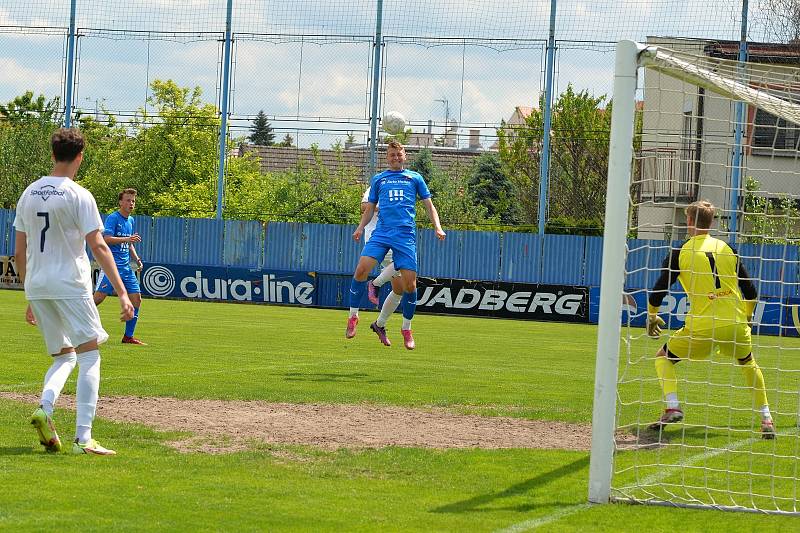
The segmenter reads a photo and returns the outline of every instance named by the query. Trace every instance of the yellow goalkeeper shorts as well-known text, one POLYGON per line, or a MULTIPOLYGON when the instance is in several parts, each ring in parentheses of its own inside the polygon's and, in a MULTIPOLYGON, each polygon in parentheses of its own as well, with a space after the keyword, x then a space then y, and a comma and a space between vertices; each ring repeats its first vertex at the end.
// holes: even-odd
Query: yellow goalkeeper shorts
POLYGON ((672 334, 667 343, 667 348, 670 353, 680 358, 698 360, 705 359, 712 355, 719 353, 726 356, 742 359, 748 356, 752 350, 751 328, 746 324, 734 324, 715 328, 711 330, 691 330, 684 327, 672 334))

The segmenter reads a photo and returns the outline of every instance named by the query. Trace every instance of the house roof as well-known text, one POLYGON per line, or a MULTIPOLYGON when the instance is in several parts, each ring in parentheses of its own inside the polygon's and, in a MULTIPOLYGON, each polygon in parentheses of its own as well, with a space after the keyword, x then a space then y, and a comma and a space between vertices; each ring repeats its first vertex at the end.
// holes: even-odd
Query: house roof
MULTIPOLYGON (((747 43, 747 50, 748 62, 761 63, 792 64, 800 64, 800 43, 794 42, 786 44, 776 43, 747 43)), ((705 46, 704 51, 708 56, 724 59, 729 59, 734 60, 738 59, 739 49, 739 41, 718 41, 705 46)))
POLYGON ((534 108, 529 106, 515 106, 515 111, 519 113, 519 114, 522 118, 526 118, 531 115, 532 111, 533 113, 534 108))

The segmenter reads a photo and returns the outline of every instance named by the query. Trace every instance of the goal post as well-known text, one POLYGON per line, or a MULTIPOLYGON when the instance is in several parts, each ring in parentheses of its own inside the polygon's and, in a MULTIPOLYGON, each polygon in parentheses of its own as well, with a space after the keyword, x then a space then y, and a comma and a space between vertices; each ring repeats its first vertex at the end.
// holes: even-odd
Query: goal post
POLYGON ((592 504, 616 501, 785 514, 800 514, 800 438, 797 430, 800 396, 800 294, 800 48, 790 45, 756 43, 746 64, 737 60, 738 42, 666 39, 653 43, 619 42, 616 51, 598 326, 588 499, 592 504), (728 242, 757 290, 758 301, 752 322, 752 359, 763 376, 763 389, 753 384, 742 360, 720 354, 716 339, 708 355, 686 356, 674 365, 678 395, 685 419, 651 430, 666 405, 656 368, 656 353, 683 324, 689 301, 678 282, 670 288, 658 313, 667 323, 660 340, 649 339, 645 327, 649 291, 661 273, 663 260, 681 248, 687 237, 684 209, 694 201, 708 199, 718 209, 711 235, 728 242), (763 422, 771 415, 778 438, 762 439, 763 422), (765 392, 770 405, 757 406, 757 390, 765 392))
POLYGON ((600 503, 609 501, 613 459, 618 367, 621 323, 620 319, 621 299, 624 283, 626 240, 628 221, 628 203, 633 157, 633 142, 635 114, 635 98, 637 87, 638 57, 643 47, 632 41, 622 41, 618 44, 615 61, 614 97, 612 110, 604 232, 595 379, 590 467, 589 502, 600 503))

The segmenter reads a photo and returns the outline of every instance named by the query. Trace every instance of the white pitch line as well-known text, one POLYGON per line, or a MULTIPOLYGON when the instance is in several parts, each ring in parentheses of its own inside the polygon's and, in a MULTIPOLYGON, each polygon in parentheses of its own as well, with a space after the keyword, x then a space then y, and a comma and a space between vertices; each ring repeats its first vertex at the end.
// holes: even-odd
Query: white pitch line
MULTIPOLYGON (((574 514, 581 512, 599 504, 583 503, 563 508, 543 517, 527 520, 495 531, 494 533, 521 533, 532 530, 574 514)), ((709 451, 693 456, 674 466, 674 468, 683 468, 706 460, 727 452, 735 450, 761 440, 756 438, 747 438, 733 443, 725 447, 709 451)), ((674 473, 673 467, 642 479, 641 485, 649 485, 661 482, 674 473)))
POLYGON ((541 526, 582 511, 592 506, 590 503, 584 503, 563 508, 555 512, 540 518, 527 520, 510 526, 506 528, 494 531, 496 533, 520 533, 532 530, 541 526))

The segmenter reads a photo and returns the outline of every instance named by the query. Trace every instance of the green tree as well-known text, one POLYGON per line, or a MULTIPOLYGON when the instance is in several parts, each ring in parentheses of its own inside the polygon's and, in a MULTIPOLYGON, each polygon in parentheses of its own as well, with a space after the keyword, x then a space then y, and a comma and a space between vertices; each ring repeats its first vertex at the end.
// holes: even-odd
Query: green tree
POLYGON ((38 123, 41 124, 52 124, 60 122, 60 98, 56 97, 48 101, 43 94, 35 98, 33 91, 27 91, 22 95, 17 97, 5 104, 0 104, 0 121, 5 121, 13 125, 38 123))
POLYGON ((292 222, 343 223, 357 224, 360 218, 360 202, 363 191, 358 179, 360 174, 355 168, 346 166, 340 158, 336 173, 323 164, 318 148, 312 145, 313 164, 300 164, 290 171, 260 175, 247 174, 248 179, 229 189, 226 212, 231 218, 270 220, 280 220, 292 222))
MULTIPOLYGON (((443 226, 455 229, 474 229, 486 222, 486 207, 479 204, 470 191, 468 180, 469 173, 466 168, 453 168, 450 173, 445 173, 434 164, 431 150, 426 148, 419 151, 407 168, 421 174, 426 181, 431 192, 433 200, 439 214, 443 226)), ((420 223, 426 226, 432 226, 424 209, 419 208, 417 212, 420 223)))
MULTIPOLYGON (((151 95, 148 100, 149 109, 140 109, 133 121, 125 125, 113 125, 91 142, 92 160, 80 178, 86 187, 93 191, 102 210, 113 210, 117 205, 117 191, 123 187, 134 187, 140 192, 136 211, 142 214, 195 216, 208 213, 210 204, 215 210, 220 119, 216 107, 202 101, 201 90, 180 87, 172 80, 155 80, 151 85, 151 95), (184 206, 177 211, 176 197, 183 200, 184 206)), ((235 184, 240 178, 236 172, 254 172, 255 165, 239 166, 232 164, 227 168, 226 181, 235 184)))
POLYGON ((248 139, 255 145, 268 146, 273 146, 275 137, 274 131, 267 119, 265 113, 261 110, 253 121, 250 131, 252 132, 248 139))
POLYGON ((276 146, 285 147, 292 147, 294 144, 294 140, 292 136, 288 133, 284 136, 283 140, 276 146))
MULTIPOLYGON (((576 92, 570 84, 553 104, 549 183, 549 217, 585 221, 579 225, 593 226, 595 221, 603 221, 607 175, 611 106, 605 95, 596 97, 586 91, 576 92)), ((515 187, 518 201, 527 224, 538 223, 539 170, 543 136, 543 112, 535 109, 526 119, 524 124, 511 128, 504 124, 498 131, 502 167, 515 187)), ((539 109, 545 105, 542 98, 539 109)))
POLYGON ((49 174, 52 167, 49 138, 53 132, 58 126, 54 124, 40 123, 36 122, 24 125, 19 124, 12 126, 0 124, 0 175, 0 208, 13 208, 26 187, 41 176, 49 174))
POLYGON ((477 203, 487 208, 487 216, 495 219, 504 225, 514 225, 522 222, 522 214, 517 201, 513 184, 503 170, 502 163, 498 154, 487 152, 478 157, 471 169, 468 180, 469 188, 477 203))
POLYGON ((41 95, 35 98, 32 91, 28 91, 5 104, 0 105, 0 175, 0 208, 13 208, 26 186, 41 176, 48 174, 52 166, 49 139, 54 130, 59 127, 60 115, 60 101, 57 97, 48 101, 41 95))
POLYGON ((773 198, 768 197, 760 188, 760 182, 751 176, 747 176, 745 182, 744 213, 744 226, 741 242, 764 244, 784 244, 788 241, 800 238, 800 209, 796 201, 788 196, 773 198))
POLYGON ((534 109, 530 116, 526 118, 525 123, 521 125, 508 125, 503 121, 497 131, 501 168, 513 186, 515 202, 522 214, 522 224, 536 224, 538 220, 538 190, 540 178, 540 156, 542 141, 542 134, 543 114, 534 109))

